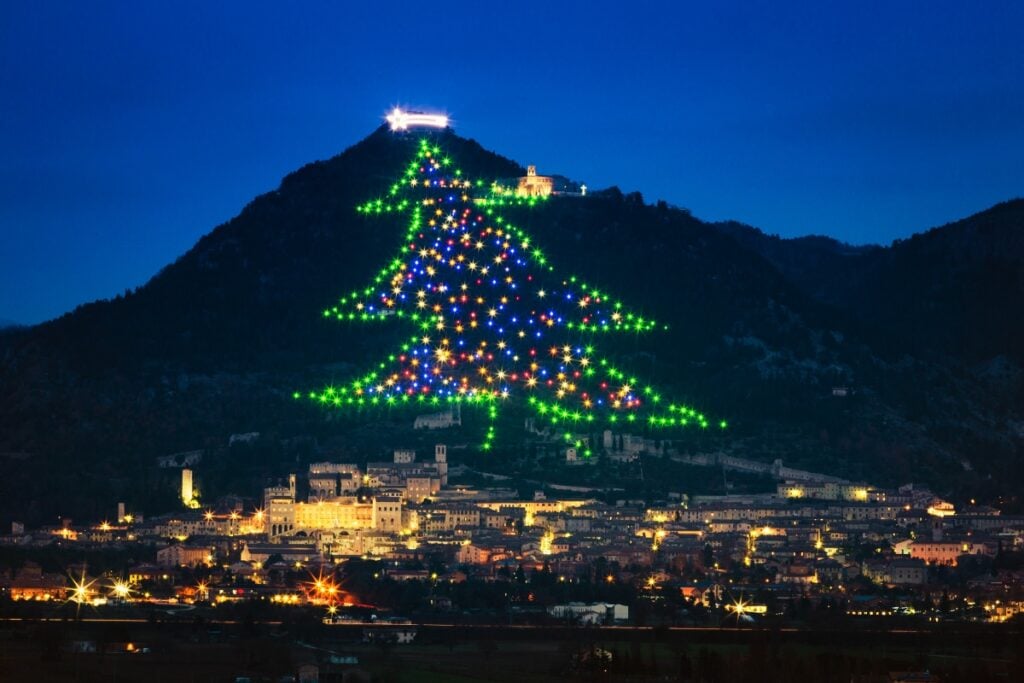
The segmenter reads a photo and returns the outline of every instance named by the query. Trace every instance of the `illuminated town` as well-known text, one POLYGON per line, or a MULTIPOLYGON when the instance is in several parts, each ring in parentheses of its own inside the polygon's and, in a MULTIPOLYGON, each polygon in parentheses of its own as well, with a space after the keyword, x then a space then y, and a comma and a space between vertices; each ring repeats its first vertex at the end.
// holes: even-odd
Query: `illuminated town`
MULTIPOLYGON (((305 680, 348 680, 365 659, 383 667, 393 646, 431 646, 487 632, 591 640, 573 650, 566 665, 573 676, 638 668, 594 639, 611 634, 772 633, 843 629, 845 633, 920 633, 953 628, 1002 628, 1024 612, 1024 518, 972 500, 947 500, 915 481, 889 487, 726 453, 730 424, 681 402, 624 370, 597 348, 604 336, 640 335, 669 329, 575 276, 559 276, 536 240, 500 213, 562 200, 576 206, 592 201, 584 184, 526 167, 524 175, 485 182, 468 178, 425 130, 449 130, 447 116, 396 110, 387 115, 390 133, 416 153, 385 197, 361 203, 355 211, 371 221, 392 213, 406 220, 405 242, 369 286, 352 292, 321 313, 325 321, 405 323, 417 334, 398 337, 399 349, 354 379, 289 393, 294 406, 317 419, 389 420, 416 445, 388 450, 376 440, 329 435, 327 446, 304 434, 304 455, 277 459, 261 490, 232 490, 206 484, 222 457, 244 462, 260 448, 284 449, 259 432, 232 433, 225 449, 196 449, 158 457, 148 476, 177 491, 175 509, 140 508, 112 500, 105 518, 32 528, 17 520, 0 540, 0 594, 6 619, 87 624, 183 623, 264 626, 304 623, 308 639, 335 648, 311 659, 289 651, 288 667, 304 661, 305 680), (518 418, 521 434, 507 433, 518 418)), ((111 644, 65 633, 65 651, 151 655, 145 634, 111 644)), ((931 674, 911 671, 905 680, 937 682, 931 674)), ((200 642, 217 642, 220 627, 209 627, 200 642)), ((851 389, 836 385, 830 397, 847 400, 851 389)), ((719 665, 703 662, 704 681, 719 665)))
POLYGON ((0 78, 0 683, 1024 683, 1024 40, 1024 2, 954 3, 243 3, 4 3, 0 78))
MULTIPOLYGON (((32 561, 0 577, 3 596, 16 602, 88 605, 97 612, 129 605, 209 605, 254 601, 317 611, 326 620, 368 621, 379 616, 432 622, 473 604, 459 605, 457 583, 517 586, 504 608, 481 611, 480 618, 530 623, 719 624, 728 619, 795 622, 825 608, 833 620, 890 620, 905 623, 945 621, 1001 622, 1024 610, 1024 571, 1000 564, 1021 551, 1024 517, 1006 517, 990 506, 954 506, 914 483, 888 490, 805 471, 720 456, 661 455, 694 465, 760 473, 776 480, 776 492, 709 496, 670 495, 668 500, 617 500, 607 492, 539 490, 527 500, 508 488, 460 485, 469 468, 448 466, 448 446, 438 443, 430 453, 396 449, 392 461, 355 463, 311 462, 303 472, 283 473, 281 484, 207 503, 196 500, 191 467, 180 467, 181 509, 145 519, 120 505, 113 506, 110 520, 35 529, 17 523, 1 542, 20 548, 127 549, 148 559, 101 576, 79 562, 60 572, 44 572, 32 561), (421 586, 421 598, 403 615, 345 587, 352 562, 371 571, 383 595, 408 582, 421 586), (556 601, 555 596, 573 596, 584 583, 589 594, 606 596, 600 602, 556 601), (542 602, 530 587, 536 582, 562 587, 542 602)), ((652 456, 644 439, 633 439, 627 451, 609 451, 593 459, 637 461, 652 456)), ((564 468, 594 466, 579 462, 573 448, 566 448, 564 468)))
MULTIPOLYGON (((85 654, 171 655, 160 625, 193 622, 197 647, 215 647, 224 625, 251 639, 258 628, 302 628, 307 640, 291 642, 272 667, 257 664, 237 669, 234 681, 252 680, 248 672, 299 670, 275 680, 340 681, 391 666, 391 648, 429 648, 483 634, 586 642, 554 657, 563 674, 584 678, 596 672, 653 675, 658 664, 639 664, 606 647, 604 640, 731 631, 744 643, 749 634, 841 630, 845 633, 941 633, 955 642, 959 628, 1013 628, 1024 611, 1024 518, 972 500, 945 500, 922 483, 882 486, 731 453, 729 425, 619 367, 604 338, 664 333, 669 329, 575 275, 561 275, 535 238, 502 214, 562 201, 574 209, 594 201, 584 184, 526 166, 525 175, 487 180, 469 178, 430 132, 450 130, 447 116, 394 110, 386 116, 389 137, 415 153, 383 197, 360 203, 353 212, 371 222, 394 215, 405 227, 404 241, 371 283, 322 310, 320 324, 379 324, 395 333, 396 350, 347 380, 285 393, 306 419, 391 422, 388 444, 407 437, 415 446, 388 449, 381 440, 327 432, 324 446, 309 434, 295 438, 305 449, 287 459, 285 442, 255 432, 231 433, 225 447, 190 450, 157 457, 146 476, 177 492, 174 510, 109 501, 109 516, 83 524, 62 516, 58 524, 34 528, 16 520, 0 543, 0 601, 5 619, 75 624, 60 636, 64 653, 85 654), (217 461, 230 457, 240 471, 260 448, 278 452, 273 475, 257 490, 228 489, 217 461), (112 644, 82 626, 148 624, 112 644)), ((720 665, 703 649, 699 680, 713 682, 720 665)), ((910 670, 902 680, 934 683, 938 676, 910 670)), ((836 405, 850 398, 850 387, 834 386, 830 394, 836 405)), ((104 676, 104 659, 87 660, 104 676)), ((684 651, 679 670, 693 669, 684 651)))

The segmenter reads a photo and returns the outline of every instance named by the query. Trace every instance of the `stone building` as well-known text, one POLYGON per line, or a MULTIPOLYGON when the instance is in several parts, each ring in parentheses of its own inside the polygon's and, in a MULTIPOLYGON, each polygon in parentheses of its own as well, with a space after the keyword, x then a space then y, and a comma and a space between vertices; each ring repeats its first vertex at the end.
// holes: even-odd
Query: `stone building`
POLYGON ((553 178, 546 176, 541 176, 537 175, 535 164, 527 166, 527 175, 519 178, 516 193, 517 196, 527 197, 536 196, 546 197, 552 194, 554 187, 554 183, 553 178))

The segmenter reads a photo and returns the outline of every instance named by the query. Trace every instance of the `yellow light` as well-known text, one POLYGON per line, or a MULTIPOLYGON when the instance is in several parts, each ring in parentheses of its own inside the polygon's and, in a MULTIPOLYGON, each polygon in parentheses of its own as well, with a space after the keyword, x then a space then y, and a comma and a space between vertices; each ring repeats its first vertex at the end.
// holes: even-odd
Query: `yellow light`
POLYGON ((94 581, 86 581, 84 572, 78 580, 72 579, 72 585, 73 587, 71 600, 79 605, 88 601, 94 581))
POLYGON ((544 555, 551 555, 553 551, 553 547, 554 533, 548 529, 542 537, 540 541, 540 552, 544 555))

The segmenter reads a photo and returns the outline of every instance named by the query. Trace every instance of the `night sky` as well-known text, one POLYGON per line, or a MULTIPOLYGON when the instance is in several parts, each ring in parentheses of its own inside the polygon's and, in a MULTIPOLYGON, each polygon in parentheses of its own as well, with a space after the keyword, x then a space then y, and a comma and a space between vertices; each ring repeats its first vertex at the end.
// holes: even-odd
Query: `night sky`
POLYGON ((459 132, 507 156, 602 187, 613 184, 688 208, 704 220, 736 219, 785 236, 827 234, 852 243, 888 242, 1024 194, 1024 3, 1012 2, 806 2, 619 3, 589 2, 300 3, 302 10, 279 3, 40 3, 0 2, 0 318, 34 324, 78 305, 140 285, 258 194, 275 188, 283 175, 310 161, 335 155, 371 132, 395 103, 447 110, 459 132))

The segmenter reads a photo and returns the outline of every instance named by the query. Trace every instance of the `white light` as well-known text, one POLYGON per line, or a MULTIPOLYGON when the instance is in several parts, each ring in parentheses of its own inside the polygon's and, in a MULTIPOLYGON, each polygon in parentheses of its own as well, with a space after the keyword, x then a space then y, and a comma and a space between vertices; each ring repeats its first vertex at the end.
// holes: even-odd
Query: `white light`
POLYGON ((444 128, 448 127, 449 123, 448 116, 443 114, 431 114, 416 112, 408 112, 396 107, 385 117, 392 131, 403 131, 417 127, 444 128))

